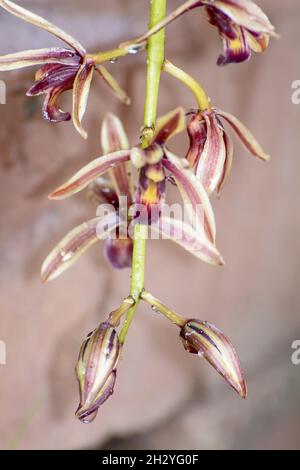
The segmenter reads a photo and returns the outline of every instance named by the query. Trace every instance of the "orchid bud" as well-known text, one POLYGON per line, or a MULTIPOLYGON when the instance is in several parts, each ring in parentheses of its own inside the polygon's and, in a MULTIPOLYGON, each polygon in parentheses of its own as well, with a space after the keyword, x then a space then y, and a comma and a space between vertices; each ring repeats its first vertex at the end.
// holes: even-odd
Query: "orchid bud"
POLYGON ((93 421, 97 415, 98 409, 109 397, 112 394, 116 378, 116 368, 120 356, 121 348, 116 330, 109 322, 103 322, 100 326, 87 336, 81 347, 78 360, 76 367, 76 373, 79 384, 80 396, 80 403, 75 415, 84 423, 89 423, 93 421))
POLYGON ((104 250, 105 255, 108 261, 114 269, 119 269, 130 268, 132 263, 133 246, 133 242, 131 238, 127 238, 121 239, 123 238, 111 239, 110 238, 105 241, 104 250))
POLYGON ((182 327, 180 335, 183 341, 183 345, 188 352, 193 353, 205 358, 241 397, 246 399, 247 391, 239 359, 235 350, 229 339, 219 330, 213 325, 205 321, 190 319, 182 327))

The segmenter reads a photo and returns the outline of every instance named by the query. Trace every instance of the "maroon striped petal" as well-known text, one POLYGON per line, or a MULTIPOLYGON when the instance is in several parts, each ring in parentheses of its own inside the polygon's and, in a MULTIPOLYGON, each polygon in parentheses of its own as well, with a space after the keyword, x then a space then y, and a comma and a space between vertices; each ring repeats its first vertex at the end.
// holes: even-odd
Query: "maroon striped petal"
POLYGON ((186 124, 185 111, 181 106, 161 117, 157 120, 154 138, 153 137, 153 141, 161 145, 165 143, 172 137, 186 129, 186 124))
POLYGON ((11 14, 23 20, 41 28, 49 32, 68 44, 78 52, 82 56, 84 56, 86 52, 83 46, 75 39, 67 33, 61 29, 57 27, 43 18, 20 6, 16 4, 9 0, 0 0, 0 6, 2 7, 11 14))
POLYGON ((224 186, 231 171, 232 164, 233 160, 233 146, 232 141, 229 135, 224 131, 224 136, 223 134, 226 151, 226 157, 225 161, 222 175, 217 188, 217 192, 220 193, 224 186))
POLYGON ((60 87, 64 86, 64 87, 68 86, 68 89, 72 88, 76 74, 78 71, 78 66, 52 65, 47 65, 47 68, 39 69, 36 75, 41 77, 41 79, 37 80, 31 88, 27 92, 27 96, 35 96, 47 93, 53 88, 60 87))
POLYGON ((189 163, 191 168, 192 168, 196 171, 197 166, 201 155, 204 149, 207 137, 207 129, 205 120, 203 118, 202 113, 198 112, 198 113, 194 114, 191 119, 187 126, 188 136, 189 134, 190 145, 188 153, 186 157, 189 163))
POLYGON ((212 208, 207 194, 204 188, 190 169, 184 167, 185 160, 179 158, 173 154, 167 149, 165 149, 166 157, 163 161, 165 168, 171 172, 176 182, 184 202, 184 207, 188 212, 193 226, 199 230, 204 229, 205 232, 210 241, 215 242, 216 232, 215 220, 212 208))
POLYGON ((216 113, 225 119, 229 123, 231 127, 235 132, 245 147, 251 154, 264 161, 269 161, 270 156, 266 154, 251 132, 241 123, 241 121, 231 114, 218 109, 215 109, 216 113))
POLYGON ((58 102, 57 104, 58 99, 62 93, 71 88, 72 87, 62 87, 57 87, 48 92, 43 104, 43 108, 42 111, 44 119, 48 120, 52 122, 61 122, 70 120, 71 116, 69 112, 65 112, 59 108, 58 102))
POLYGON ((107 171, 118 165, 126 162, 130 160, 130 151, 123 150, 100 157, 91 162, 84 167, 65 183, 54 191, 49 197, 51 199, 63 199, 69 197, 87 187, 92 182, 107 171))
POLYGON ((268 18, 261 8, 252 1, 246 0, 203 0, 202 3, 209 7, 210 10, 215 10, 223 14, 228 18, 228 22, 232 21, 234 23, 251 31, 254 31, 258 33, 267 33, 275 36, 274 27, 270 22, 268 18))
POLYGON ((94 66, 93 62, 88 60, 83 63, 80 68, 75 78, 73 88, 73 106, 72 117, 75 128, 80 133, 83 138, 87 139, 87 132, 83 128, 81 123, 86 110, 89 93, 94 70, 94 66))
POLYGON ((163 216, 157 223, 151 225, 151 232, 157 233, 161 235, 163 239, 168 239, 173 241, 193 255, 203 261, 213 265, 223 265, 224 261, 221 255, 215 246, 207 238, 203 230, 197 231, 190 225, 182 221, 163 216))
POLYGON ((78 56, 75 55, 74 51, 66 49, 58 48, 43 48, 45 49, 27 50, 16 53, 0 56, 0 71, 8 71, 16 69, 38 65, 46 63, 49 64, 62 64, 71 66, 78 63, 78 56))
MULTIPOLYGON (((101 131, 101 141, 103 152, 106 154, 120 150, 124 150, 129 149, 129 142, 122 123, 118 117, 111 113, 108 113, 103 120, 101 131)), ((116 191, 119 196, 126 196, 128 206, 132 205, 132 196, 134 188, 131 170, 131 164, 127 162, 110 170, 110 175, 113 181, 116 191)))
POLYGON ((102 218, 98 217, 86 222, 75 228, 64 237, 55 247, 48 256, 44 262, 41 269, 41 277, 43 282, 55 279, 67 269, 72 266, 79 257, 91 246, 97 241, 107 237, 111 231, 115 229, 119 223, 119 217, 114 213, 110 213, 102 218))
POLYGON ((214 112, 203 112, 202 115, 205 121, 206 127, 206 141, 202 152, 199 158, 196 170, 196 175, 198 179, 202 184, 208 194, 210 194, 215 191, 219 184, 222 177, 226 158, 226 150, 224 140, 224 132, 222 127, 218 121, 217 117, 214 112))

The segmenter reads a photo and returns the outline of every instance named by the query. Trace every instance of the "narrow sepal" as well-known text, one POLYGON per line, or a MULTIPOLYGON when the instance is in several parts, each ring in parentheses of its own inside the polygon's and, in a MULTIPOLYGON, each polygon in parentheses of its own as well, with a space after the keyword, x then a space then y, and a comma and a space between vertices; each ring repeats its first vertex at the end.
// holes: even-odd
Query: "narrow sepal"
POLYGON ((33 66, 40 65, 45 63, 52 64, 75 65, 78 61, 73 51, 71 50, 59 48, 42 48, 44 49, 27 50, 15 53, 0 56, 0 71, 8 71, 33 66))
POLYGON ((49 281, 56 278, 74 264, 77 259, 91 246, 97 241, 110 235, 108 234, 117 227, 119 223, 119 217, 114 213, 110 213, 102 218, 98 217, 82 224, 75 228, 62 239, 49 254, 43 263, 41 270, 41 277, 43 282, 49 281))
POLYGON ((55 190, 49 197, 51 199, 63 199, 69 197, 85 188, 103 174, 117 165, 124 163, 130 160, 130 151, 123 150, 100 157, 92 161, 75 174, 72 178, 55 190))
POLYGON ((68 44, 78 52, 82 57, 86 52, 83 46, 74 38, 64 31, 43 18, 24 8, 16 4, 9 0, 0 0, 0 6, 13 15, 23 20, 41 28, 49 32, 68 44))
POLYGON ((96 65, 96 69, 100 74, 106 83, 110 88, 118 99, 122 101, 125 104, 129 105, 132 102, 126 93, 120 86, 114 78, 105 67, 101 65, 96 65))
POLYGON ((182 107, 178 107, 162 117, 158 118, 156 125, 155 133, 153 141, 159 144, 163 144, 167 142, 171 138, 177 134, 185 130, 186 128, 186 123, 185 112, 182 107))
POLYGON ((215 242, 216 232, 215 220, 212 208, 207 194, 204 188, 190 169, 184 166, 184 162, 187 164, 186 160, 181 159, 174 155, 167 149, 165 149, 166 157, 163 161, 164 166, 173 175, 184 202, 186 210, 188 211, 191 219, 192 225, 198 229, 204 228, 206 234, 210 241, 215 242))
POLYGON ((258 142, 250 131, 241 122, 241 121, 231 114, 221 110, 217 109, 216 113, 225 119, 229 123, 231 127, 235 132, 245 147, 251 154, 264 161, 268 161, 271 157, 267 154, 266 154, 258 142))
POLYGON ((82 120, 86 110, 89 93, 94 71, 94 67, 93 63, 89 61, 85 62, 81 66, 75 78, 73 88, 73 106, 72 117, 75 128, 80 133, 83 138, 87 139, 87 132, 83 129, 82 124, 82 120))
MULTIPOLYGON (((125 150, 129 149, 129 144, 127 136, 121 121, 117 116, 109 112, 104 118, 101 129, 101 143, 104 154, 111 153, 120 150, 125 150)), ((132 196, 134 188, 131 170, 131 164, 128 162, 124 164, 112 169, 110 175, 113 181, 116 191, 119 196, 126 196, 128 199, 127 203, 131 206, 132 200, 132 196)))
POLYGON ((224 186, 230 174, 232 166, 233 160, 233 144, 230 136, 224 131, 223 137, 226 150, 226 156, 223 170, 222 175, 219 181, 217 189, 217 192, 220 193, 224 186))
POLYGON ((174 219, 164 216, 162 216, 157 223, 151 225, 151 231, 160 234, 163 239, 168 239, 176 243, 197 258, 198 258, 207 263, 214 265, 223 265, 224 261, 221 255, 215 246, 208 239, 203 230, 197 231, 190 225, 180 220, 174 219))

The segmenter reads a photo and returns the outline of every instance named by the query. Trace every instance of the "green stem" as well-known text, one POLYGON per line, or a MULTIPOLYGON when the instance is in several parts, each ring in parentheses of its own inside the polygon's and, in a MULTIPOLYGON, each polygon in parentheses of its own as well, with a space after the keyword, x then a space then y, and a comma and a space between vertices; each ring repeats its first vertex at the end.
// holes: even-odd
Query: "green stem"
POLYGON ((167 16, 162 17, 161 20, 151 25, 148 31, 144 34, 135 39, 120 44, 119 48, 127 49, 131 47, 145 44, 148 39, 152 36, 163 29, 179 17, 185 13, 201 4, 200 0, 188 0, 188 1, 179 6, 176 10, 173 11, 167 16))
POLYGON ((187 321, 188 320, 170 309, 149 293, 150 292, 143 291, 141 296, 142 300, 146 301, 149 304, 155 309, 161 313, 173 323, 180 327, 182 327, 187 321))
POLYGON ((148 233, 148 225, 136 224, 134 232, 134 239, 133 256, 132 265, 131 284, 130 295, 135 302, 133 306, 129 309, 125 319, 123 323, 119 338, 121 344, 124 343, 128 330, 131 324, 137 308, 144 286, 144 273, 145 269, 146 247, 146 241, 148 233))
MULTIPOLYGON (((165 38, 165 30, 163 29, 149 38, 147 46, 147 53, 148 57, 147 62, 147 74, 146 93, 144 117, 144 129, 142 133, 142 146, 147 147, 151 141, 154 134, 157 112, 157 105, 161 73, 164 60, 165 38)), ((152 29, 155 25, 163 20, 166 14, 166 0, 152 0, 151 2, 149 28, 152 29)))
MULTIPOLYGON (((160 79, 164 57, 165 36, 164 31, 160 31, 159 33, 151 37, 148 42, 147 51, 148 58, 147 63, 147 76, 145 106, 144 119, 144 129, 142 135, 142 146, 147 147, 152 137, 155 127, 160 79)), ((136 224, 134 234, 134 240, 131 282, 130 296, 134 299, 135 303, 129 310, 123 323, 119 338, 122 345, 124 343, 127 333, 137 309, 144 287, 145 255, 146 257, 146 241, 148 234, 148 225, 136 224)), ((166 4, 167 0, 151 0, 150 7, 150 15, 149 28, 151 28, 165 17, 166 13, 166 4)))
POLYGON ((200 84, 192 77, 184 71, 173 64, 167 60, 165 60, 163 66, 163 70, 171 75, 176 78, 187 86, 194 94, 196 98, 200 112, 205 110, 210 109, 211 105, 210 104, 210 100, 206 93, 200 84))

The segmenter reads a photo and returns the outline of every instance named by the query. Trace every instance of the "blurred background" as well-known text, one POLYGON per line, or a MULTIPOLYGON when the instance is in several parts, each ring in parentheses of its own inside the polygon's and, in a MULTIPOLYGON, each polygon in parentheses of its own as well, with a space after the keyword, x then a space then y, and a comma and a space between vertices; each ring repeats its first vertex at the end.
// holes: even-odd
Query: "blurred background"
MULTIPOLYGON (((100 409, 97 420, 85 426, 73 418, 79 399, 74 369, 82 339, 128 294, 129 271, 117 272, 106 265, 100 241, 59 279, 46 285, 41 284, 39 276, 41 262, 61 237, 77 224, 94 216, 95 208, 83 194, 62 202, 48 201, 48 193, 83 165, 100 154, 99 131, 101 121, 107 111, 115 112, 123 119, 132 143, 137 142, 142 119, 145 84, 145 53, 120 60, 108 66, 132 99, 132 107, 121 106, 102 82, 95 76, 85 123, 90 135, 88 141, 83 141, 70 124, 52 125, 42 119, 39 98, 25 98, 25 92, 33 82, 34 69, 1 74, 7 85, 6 105, 0 105, 0 214, 0 340, 6 343, 6 365, 0 365, 0 447, 23 449, 300 449, 300 367, 291 363, 292 343, 300 337, 299 305, 300 250, 299 245, 300 106, 291 103, 292 82, 300 79, 300 3, 296 0, 276 1, 259 0, 281 37, 272 41, 265 55, 255 55, 249 63, 221 68, 214 66, 222 47, 216 30, 207 24, 200 10, 191 12, 169 27, 167 35, 167 57, 200 80, 216 106, 235 114, 249 127, 272 158, 269 164, 262 164, 246 153, 239 142, 235 141, 235 158, 231 177, 220 198, 213 198, 218 230, 218 247, 227 261, 225 268, 214 268, 200 262, 168 241, 151 241, 148 248, 146 282, 148 290, 185 316, 208 320, 218 326, 231 338, 239 353, 248 383, 249 395, 246 401, 241 400, 206 362, 185 352, 179 340, 177 329, 142 303, 128 336, 113 397, 100 409)), ((24 6, 44 16, 78 38, 91 52, 106 49, 145 31, 149 1, 119 0, 19 0, 24 6)), ((0 10, 0 54, 60 44, 48 34, 0 10)), ((171 77, 163 76, 158 109, 162 114, 179 105, 189 108, 196 106, 192 94, 171 77)), ((178 154, 185 155, 188 141, 181 136, 172 146, 178 154)), ((63 96, 64 107, 70 109, 70 95, 63 96)), ((168 2, 170 10, 182 2, 173 0, 168 2)))

